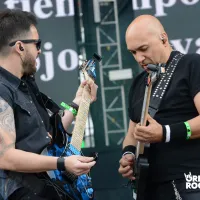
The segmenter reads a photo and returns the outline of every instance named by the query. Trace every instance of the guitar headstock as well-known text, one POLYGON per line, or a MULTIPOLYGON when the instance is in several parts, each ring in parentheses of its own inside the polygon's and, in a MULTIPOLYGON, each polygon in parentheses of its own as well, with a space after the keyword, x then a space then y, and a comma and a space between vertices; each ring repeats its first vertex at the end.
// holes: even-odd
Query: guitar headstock
POLYGON ((95 53, 93 54, 93 58, 87 61, 86 59, 80 67, 79 67, 82 72, 84 76, 85 80, 93 81, 94 82, 96 78, 96 73, 95 69, 96 65, 96 62, 100 62, 102 58, 101 57, 101 56, 95 53))

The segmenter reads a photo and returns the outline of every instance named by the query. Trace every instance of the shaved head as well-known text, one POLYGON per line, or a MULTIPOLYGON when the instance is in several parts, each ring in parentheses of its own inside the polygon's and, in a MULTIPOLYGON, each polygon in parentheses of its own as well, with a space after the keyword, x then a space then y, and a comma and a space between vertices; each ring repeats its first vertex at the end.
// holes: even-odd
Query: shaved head
POLYGON ((167 34, 165 31, 163 26, 157 18, 153 16, 149 15, 141 15, 134 19, 128 27, 126 31, 126 37, 127 49, 132 53, 136 60, 142 67, 147 65, 148 64, 157 64, 161 62, 163 63, 166 62, 172 50, 172 49, 169 43, 167 34))
POLYGON ((162 33, 166 32, 165 31, 162 25, 158 19, 153 16, 149 15, 142 15, 138 17, 129 25, 126 32, 126 36, 129 36, 131 34, 141 34, 143 32, 150 34, 154 34, 158 36, 159 37, 162 33))

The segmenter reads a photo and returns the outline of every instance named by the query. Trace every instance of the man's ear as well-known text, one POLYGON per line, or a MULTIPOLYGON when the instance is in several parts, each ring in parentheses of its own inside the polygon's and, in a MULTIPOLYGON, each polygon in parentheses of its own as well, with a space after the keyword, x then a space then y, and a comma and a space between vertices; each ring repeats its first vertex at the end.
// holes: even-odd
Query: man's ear
POLYGON ((162 33, 160 36, 161 41, 162 39, 163 44, 165 44, 167 42, 168 38, 167 34, 166 33, 162 33))
POLYGON ((15 46, 15 50, 20 54, 24 51, 24 48, 22 43, 18 42, 16 42, 15 46))

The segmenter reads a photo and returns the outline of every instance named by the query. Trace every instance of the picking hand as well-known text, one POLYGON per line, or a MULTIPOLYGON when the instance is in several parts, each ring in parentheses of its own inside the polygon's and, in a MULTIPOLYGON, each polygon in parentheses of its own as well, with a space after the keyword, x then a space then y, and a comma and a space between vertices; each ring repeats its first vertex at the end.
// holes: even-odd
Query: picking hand
POLYGON ((96 162, 95 162, 93 157, 87 157, 76 155, 71 155, 73 156, 65 157, 65 167, 67 171, 78 176, 80 176, 80 175, 89 173, 90 169, 94 166, 96 162))
POLYGON ((161 142, 162 140, 163 134, 162 126, 155 120, 149 115, 147 117, 147 122, 148 120, 149 124, 148 126, 142 126, 138 124, 136 125, 134 134, 134 138, 139 141, 145 143, 154 143, 161 142))
POLYGON ((118 171, 121 175, 122 174, 123 177, 133 180, 135 180, 135 177, 133 175, 134 159, 136 158, 131 154, 127 154, 125 155, 121 158, 119 162, 120 164, 120 166, 118 171))

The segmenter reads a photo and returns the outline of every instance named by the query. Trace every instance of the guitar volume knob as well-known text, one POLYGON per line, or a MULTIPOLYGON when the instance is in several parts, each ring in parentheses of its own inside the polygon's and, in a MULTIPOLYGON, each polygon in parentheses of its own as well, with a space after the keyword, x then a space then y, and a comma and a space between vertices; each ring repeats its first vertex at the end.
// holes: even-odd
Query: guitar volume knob
POLYGON ((88 188, 87 191, 88 194, 91 195, 93 194, 94 190, 92 188, 88 188))

